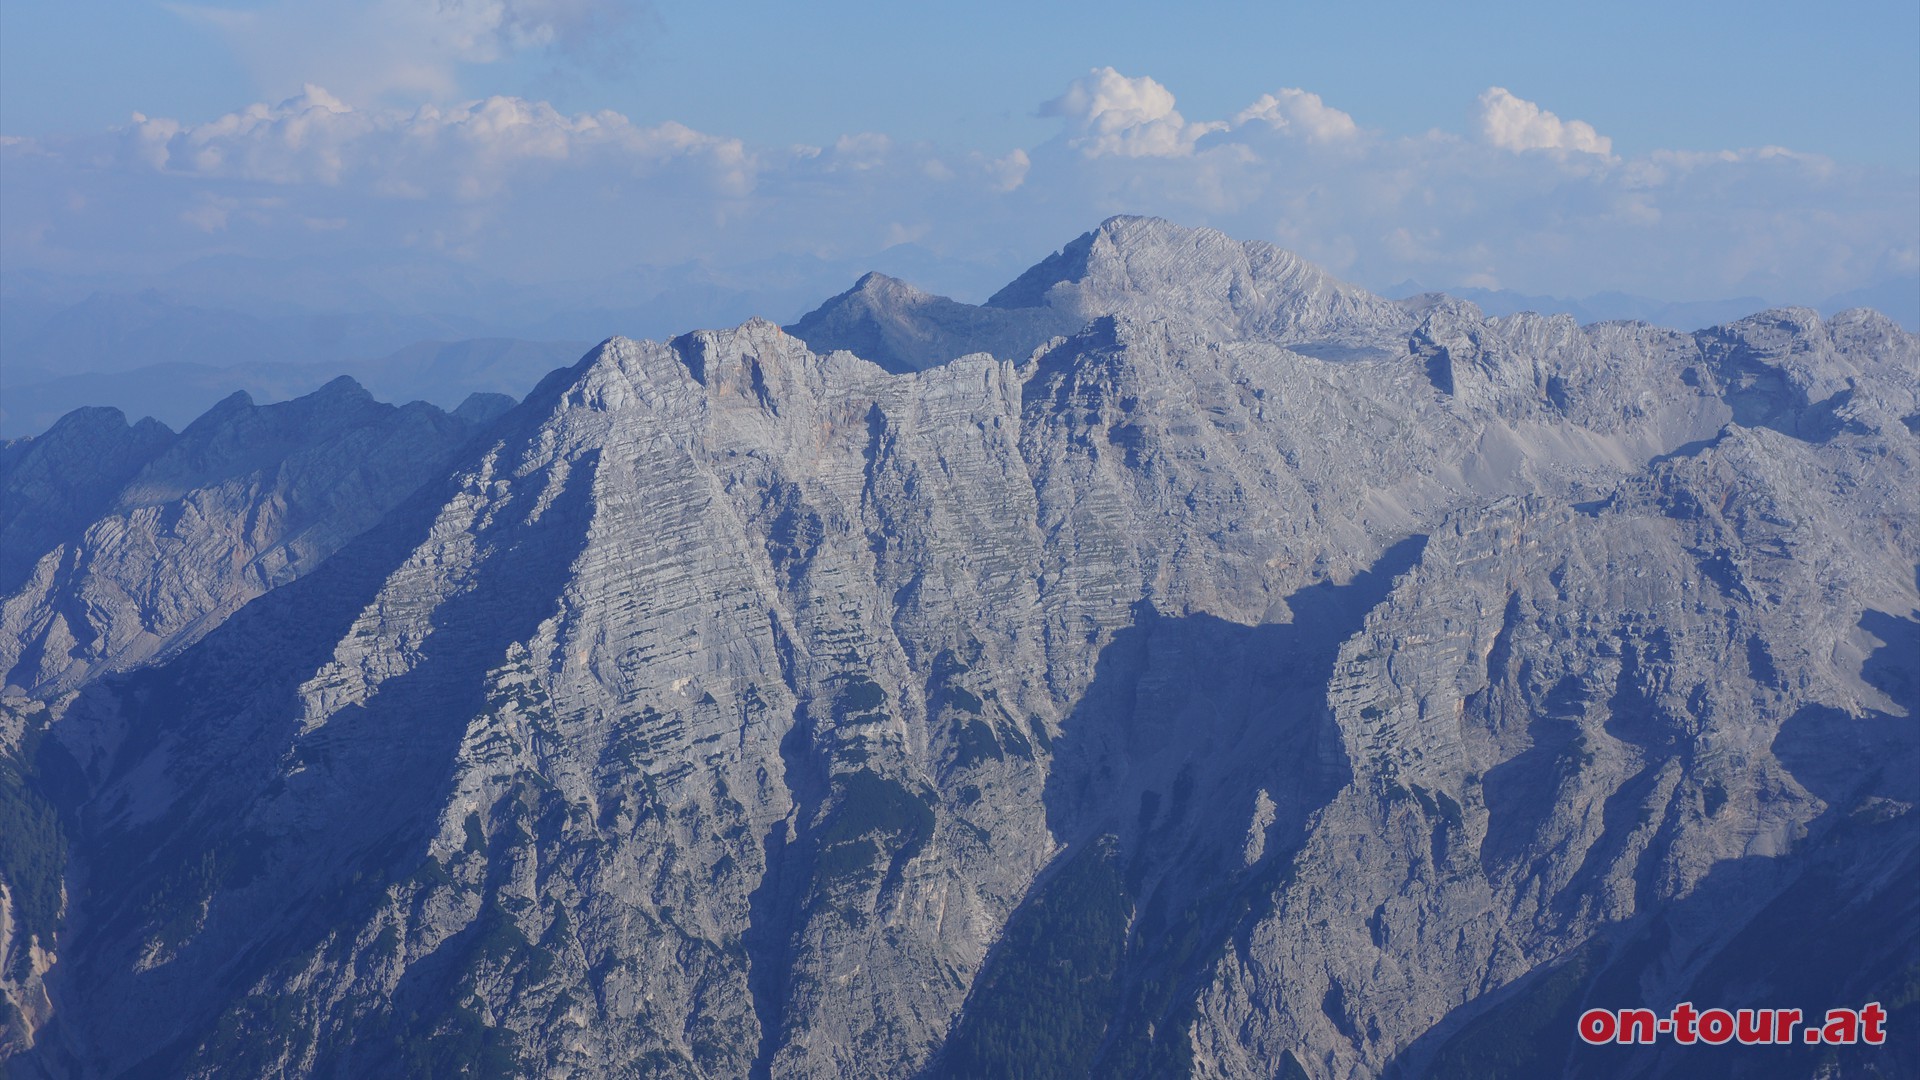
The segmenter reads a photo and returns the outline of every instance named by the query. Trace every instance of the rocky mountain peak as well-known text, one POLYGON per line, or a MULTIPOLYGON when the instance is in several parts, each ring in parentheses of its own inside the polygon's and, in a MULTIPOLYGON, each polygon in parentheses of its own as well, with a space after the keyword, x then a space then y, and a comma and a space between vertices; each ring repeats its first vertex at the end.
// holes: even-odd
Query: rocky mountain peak
POLYGON ((27 578, 35 559, 96 517, 113 503, 126 483, 176 439, 173 432, 150 417, 130 426, 121 410, 95 407, 72 411, 39 436, 12 441, 0 448, 0 595, 13 591, 27 578))
POLYGON ((985 352, 1006 359, 1024 360, 1042 341, 1079 328, 1074 315, 1044 309, 1009 311, 968 304, 925 292, 891 277, 869 273, 852 289, 831 299, 786 328, 816 352, 849 351, 896 373, 923 370, 967 354, 985 352))
MULTIPOLYGON (((988 305, 965 305, 871 275, 785 331, 763 321, 656 342, 611 338, 474 438, 457 416, 364 403, 348 388, 280 407, 238 402, 152 453, 102 455, 137 473, 40 553, 1 607, 0 773, 10 801, 70 830, 28 859, 0 845, 6 1045, 36 1075, 258 1075, 1066 1076, 1697 1075, 1699 1062, 1649 1047, 1584 1048, 1572 1022, 1583 1002, 1769 1001, 1806 1009, 1895 997, 1920 958, 1912 879, 1920 866, 1920 438, 1913 434, 1920 342, 1864 315, 1820 322, 1791 311, 1694 334, 1525 314, 1495 320, 1445 298, 1391 305, 1273 247, 1145 219, 1115 219, 1072 242, 988 305)), ((1821 1048, 1759 1047, 1758 1070, 1813 1075, 1821 1048)), ((1906 1043, 1852 1060, 1891 1076, 1916 1072, 1906 1043)), ((127 429, 90 416, 70 426, 117 446, 127 429)))
POLYGON ((511 395, 487 392, 476 392, 468 395, 454 410, 452 415, 474 426, 483 425, 508 411, 518 403, 511 395))
POLYGON ((884 297, 898 301, 918 301, 926 299, 930 295, 907 282, 876 271, 870 271, 857 280, 851 292, 872 297, 884 297))
POLYGON ((1019 362, 1046 341, 1069 334, 1106 314, 1165 321, 1225 340, 1265 341, 1332 357, 1389 354, 1416 319, 1406 308, 1338 280, 1288 252, 1265 243, 1237 241, 1212 229, 1183 227, 1156 217, 1113 217, 1035 265, 979 306, 955 302, 873 274, 788 328, 818 350, 846 349, 893 370, 917 370, 976 351, 1019 362))
POLYGON ((1143 297, 1151 290, 1143 286, 1175 284, 1182 293, 1220 273, 1247 275, 1249 252, 1257 252, 1269 262, 1276 258, 1296 264, 1299 259, 1270 245, 1243 243, 1211 228, 1182 226, 1161 218, 1123 215, 1112 217, 1040 262, 989 299, 988 304, 995 307, 1056 306, 1074 302, 1055 295, 1062 288, 1074 293, 1095 290, 1126 291, 1130 285, 1143 297))
POLYGON ((245 392, 233 393, 176 435, 150 420, 128 429, 122 417, 89 410, 39 437, 11 446, 0 484, 8 517, 0 518, 0 581, 9 590, 0 607, 12 635, 0 644, 0 671, 11 685, 41 688, 76 684, 102 672, 139 664, 184 648, 248 600, 294 578, 381 518, 428 477, 436 475, 485 417, 503 412, 497 400, 462 418, 422 402, 399 407, 378 402, 354 380, 342 376, 303 398, 260 406, 245 392))
POLYGON ((1108 227, 1123 220, 1151 220, 1147 219, 1124 219, 1116 217, 1096 229, 1081 235, 1027 270, 987 299, 986 306, 1003 309, 1030 309, 1050 306, 1050 294, 1055 287, 1084 280, 1088 274, 1092 248, 1108 227))

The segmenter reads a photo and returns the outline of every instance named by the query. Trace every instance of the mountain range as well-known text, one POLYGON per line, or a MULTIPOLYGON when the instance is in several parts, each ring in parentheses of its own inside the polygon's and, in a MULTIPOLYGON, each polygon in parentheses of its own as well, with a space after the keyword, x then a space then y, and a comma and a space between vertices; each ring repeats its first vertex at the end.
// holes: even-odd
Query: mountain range
MULTIPOLYGON (((570 280, 537 286, 494 280, 427 261, 401 261, 374 270, 226 257, 197 260, 162 277, 131 275, 73 278, 5 272, 0 282, 0 439, 39 434, 76 407, 109 406, 179 428, 237 390, 268 403, 301 396, 346 373, 384 401, 422 400, 451 409, 473 392, 522 396, 550 370, 577 358, 600 336, 668 337, 692 327, 728 326, 757 313, 786 317, 812 306, 824 287, 862 269, 848 259, 773 258, 724 270, 696 263, 633 270, 588 281, 570 280)), ((1680 303, 1615 292, 1569 298, 1467 286, 1430 289, 1408 280, 1386 290, 1392 298, 1439 292, 1472 302, 1487 316, 1570 313, 1578 322, 1639 321, 1683 331, 1736 321, 1770 306, 1757 295, 1680 303)), ((984 295, 1000 281, 1005 254, 978 265, 944 258, 903 243, 873 256, 894 273, 984 295)), ((1822 315, 1871 306, 1911 331, 1920 331, 1920 279, 1908 273, 1819 301, 1822 315)))
MULTIPOLYGON (((578 358, 592 343, 612 333, 635 337, 667 337, 693 327, 730 326, 757 313, 787 318, 811 308, 828 288, 868 268, 844 259, 777 257, 721 268, 696 263, 635 267, 618 274, 534 283, 504 280, 442 261, 401 256, 379 267, 227 257, 199 259, 159 275, 53 275, 0 270, 0 439, 38 434, 75 407, 111 406, 179 428, 237 390, 269 403, 305 394, 345 373, 386 401, 424 400, 451 409, 474 391, 524 396, 547 372, 578 358)), ((873 256, 888 270, 963 287, 1000 279, 1000 274, 902 244, 873 256)))
POLYGON ((610 338, 524 396, 390 407, 346 379, 280 405, 234 395, 180 431, 91 408, 0 450, 0 997, 0 1055, 14 1076, 1341 1077, 1914 1075, 1920 988, 1920 339, 1877 312, 1776 309, 1699 331, 1483 310, 1441 294, 1380 298, 1275 247, 1152 219, 1112 218, 973 306, 873 273, 785 329, 763 320, 656 341, 610 338), (1584 1008, 1886 1006, 1884 1046, 1583 1045, 1574 1024, 1584 1008))

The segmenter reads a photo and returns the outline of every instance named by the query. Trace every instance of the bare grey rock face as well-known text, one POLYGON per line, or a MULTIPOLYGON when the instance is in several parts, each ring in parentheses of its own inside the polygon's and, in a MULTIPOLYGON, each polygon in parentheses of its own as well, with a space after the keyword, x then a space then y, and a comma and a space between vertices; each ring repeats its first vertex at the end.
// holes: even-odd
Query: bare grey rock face
POLYGON ((894 372, 920 371, 972 353, 986 353, 1003 358, 1023 359, 1049 338, 1072 333, 1087 321, 1067 312, 1058 312, 1043 306, 1011 310, 977 306, 922 292, 909 284, 875 272, 863 276, 852 289, 829 300, 785 330, 819 352, 849 351, 894 372))
POLYGON ((0 503, 0 586, 11 592, 28 576, 37 558, 78 528, 82 528, 107 507, 129 479, 171 441, 172 433, 156 421, 146 420, 129 427, 124 415, 113 409, 87 408, 68 413, 41 438, 8 442, 0 448, 0 489, 6 496, 0 503))
MULTIPOLYGON (((408 492, 365 519, 315 498, 309 532, 208 531, 196 551, 305 551, 289 574, 224 577, 199 630, 9 679, 15 786, 60 822, 57 936, 8 978, 14 1066, 29 1076, 482 1074, 707 1077, 1604 1075, 1620 1062, 1575 1047, 1581 1003, 1837 1006, 1892 993, 1920 959, 1913 879, 1920 866, 1920 484, 1920 342, 1877 314, 1777 311, 1697 334, 1373 298, 1276 249, 1142 219, 1114 219, 974 308, 871 277, 787 331, 763 322, 656 343, 611 339, 434 470, 423 420, 344 423, 345 401, 301 419, 306 447, 418 467, 379 486, 408 492), (1769 951, 1788 924, 1808 941, 1769 951)), ((262 456, 237 418, 211 417, 194 447, 122 484, 117 521, 217 490, 225 522, 283 489, 222 479, 262 456)), ((7 599, 36 612, 92 596, 108 641, 139 607, 52 575, 7 599)), ((1634 1066, 1684 1076, 1700 1062, 1652 1046, 1634 1066)), ((349 455, 322 451, 338 468, 283 490, 339 491, 349 455)), ((1914 1059, 1892 1044, 1870 1060, 1896 1071, 1914 1059)), ((186 565, 168 549, 152 583, 186 565)))
POLYGON ((1072 335, 1096 318, 1121 314, 1143 322, 1170 319, 1211 338, 1285 344, 1312 355, 1343 356, 1380 350, 1397 355, 1413 322, 1401 306, 1342 282, 1288 252, 1264 243, 1235 241, 1213 230, 1186 229, 1156 218, 1116 217, 1064 247, 977 307, 930 295, 883 275, 871 274, 786 329, 819 353, 845 349, 896 372, 918 370, 979 351, 1018 362, 1055 337, 1072 335))
POLYGON ((381 404, 344 377, 305 398, 262 408, 236 393, 176 436, 149 419, 129 429, 117 410, 81 410, 39 437, 8 444, 0 475, 8 509, 1 523, 0 576, 9 593, 0 604, 0 664, 8 684, 49 699, 97 677, 176 653, 251 599, 297 576, 378 520, 421 483, 444 470, 454 450, 482 423, 512 403, 501 396, 475 397, 452 416, 420 403, 400 408, 381 404))

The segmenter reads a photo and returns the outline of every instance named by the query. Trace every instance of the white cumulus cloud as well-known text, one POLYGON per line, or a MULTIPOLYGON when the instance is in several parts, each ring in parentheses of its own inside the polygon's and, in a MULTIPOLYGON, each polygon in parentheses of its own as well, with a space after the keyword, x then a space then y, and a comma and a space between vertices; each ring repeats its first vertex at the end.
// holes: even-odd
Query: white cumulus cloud
POLYGON ((1605 156, 1611 154, 1611 139, 1598 133, 1591 124, 1579 120, 1566 121, 1535 103, 1518 97, 1502 87, 1490 87, 1478 97, 1481 136, 1491 145, 1514 151, 1542 149, 1572 151, 1605 156))
POLYGON ((1069 141, 1088 157, 1178 157, 1190 154, 1198 137, 1225 127, 1222 123, 1189 124, 1177 110, 1173 94, 1150 77, 1129 78, 1110 67, 1102 67, 1073 82, 1064 94, 1042 105, 1041 115, 1065 118, 1074 133, 1069 141))
POLYGON ((180 2, 167 5, 177 15, 211 29, 228 43, 262 88, 273 94, 291 94, 305 80, 326 85, 359 102, 395 97, 417 100, 445 100, 460 96, 459 66, 492 63, 535 49, 569 62, 590 60, 616 46, 640 5, 612 0, 279 0, 246 10, 180 2))
POLYGON ((1285 88, 1278 92, 1263 95, 1235 117, 1234 126, 1239 127, 1258 121, 1273 129, 1319 142, 1332 142, 1354 138, 1359 134, 1359 128, 1349 114, 1325 104, 1320 95, 1296 88, 1285 88))
POLYGON ((753 188, 756 159, 739 140, 705 134, 672 122, 644 127, 611 110, 568 116, 544 102, 501 96, 444 106, 353 108, 321 87, 309 85, 300 95, 274 105, 257 104, 196 126, 137 114, 121 134, 126 158, 168 173, 286 185, 357 185, 387 195, 481 197, 513 179, 514 171, 535 164, 577 161, 610 166, 620 173, 640 174, 680 161, 705 170, 715 194, 744 195, 753 188))
POLYGON ((1011 192, 1023 184, 1031 167, 1031 160, 1025 150, 1017 148, 997 158, 986 159, 983 155, 976 155, 976 159, 984 161, 984 166, 991 179, 993 190, 1000 192, 1011 192))
MULTIPOLYGON (((755 260, 860 260, 893 244, 896 262, 878 267, 938 287, 911 268, 962 260, 980 297, 1046 250, 1112 213, 1149 213, 1282 244, 1337 271, 1381 288, 1411 278, 1430 286, 1497 282, 1529 292, 1579 296, 1611 289, 1678 300, 1752 294, 1802 302, 1869 285, 1920 262, 1920 212, 1911 171, 1857 167, 1779 148, 1660 152, 1615 159, 1605 137, 1495 88, 1480 98, 1481 131, 1400 136, 1367 129, 1304 88, 1264 94, 1226 121, 1188 120, 1162 83, 1101 68, 1076 81, 1042 110, 1064 121, 1058 136, 1024 148, 941 147, 880 132, 851 132, 817 146, 757 144, 668 121, 641 123, 614 111, 567 113, 546 102, 504 95, 400 107, 308 86, 276 104, 255 104, 201 124, 143 115, 107 135, 0 139, 7 180, 0 188, 0 263, 23 269, 171 267, 214 254, 321 260, 331 279, 392 260, 396 246, 520 276, 578 278, 630 266, 697 261, 717 272, 755 260)), ((821 296, 845 282, 819 282, 821 296)))

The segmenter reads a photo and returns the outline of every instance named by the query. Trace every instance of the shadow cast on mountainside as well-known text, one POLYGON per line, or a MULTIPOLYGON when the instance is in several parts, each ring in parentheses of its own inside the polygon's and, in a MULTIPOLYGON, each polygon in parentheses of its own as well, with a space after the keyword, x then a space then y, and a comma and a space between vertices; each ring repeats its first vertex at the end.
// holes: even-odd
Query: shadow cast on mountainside
POLYGON ((473 580, 438 607, 406 670, 385 681, 362 703, 332 710, 321 728, 301 733, 308 681, 325 668, 394 571, 426 540, 450 490, 432 484, 310 574, 257 599, 170 664, 89 686, 68 717, 126 717, 126 737, 110 764, 89 763, 87 802, 74 808, 75 844, 97 853, 85 866, 54 986, 58 1011, 34 1054, 52 1076, 133 1067, 129 1075, 175 1075, 198 1046, 233 1037, 232 1050, 270 1045, 284 1020, 278 1002, 246 995, 254 984, 302 958, 338 930, 350 933, 385 900, 387 887, 423 866, 468 725, 486 706, 486 675, 550 613, 575 556, 584 548, 594 461, 587 458, 538 521, 506 531, 507 543, 488 552, 473 580), (143 821, 131 816, 138 801, 167 800, 143 821))
MULTIPOLYGON (((420 401, 398 406, 381 403, 344 375, 302 398, 257 406, 243 392, 232 395, 162 445, 85 508, 86 516, 60 521, 38 551, 30 545, 0 556, 0 579, 18 572, 19 590, 0 582, 0 595, 10 594, 20 640, 4 652, 5 680, 47 701, 116 669, 163 663, 244 603, 301 575, 443 472, 486 419, 485 405, 453 415, 420 401)), ((42 491, 28 491, 26 512, 43 517, 53 508, 42 491)))
MULTIPOLYGON (((1796 1008, 1817 1021, 1830 1008, 1884 1002, 1890 1032, 1920 1025, 1920 896, 1910 887, 1920 872, 1920 621, 1867 611, 1859 624, 1885 643, 1863 664, 1863 675, 1905 710, 1905 717, 1870 711, 1858 717, 1824 706, 1803 706, 1780 726, 1772 753, 1802 786, 1826 804, 1790 854, 1737 857, 1717 863, 1685 898, 1660 906, 1648 854, 1636 872, 1638 914, 1515 981, 1459 1007, 1400 1052, 1384 1073, 1391 1077, 1699 1077, 1806 1077, 1831 1065, 1839 1076, 1920 1075, 1920 1044, 1890 1036, 1885 1047, 1679 1045, 1669 1037, 1651 1046, 1587 1046, 1576 1037, 1576 1019, 1588 1008, 1646 1007, 1662 1014, 1682 1000, 1701 1008, 1796 1008)), ((1608 833, 1619 826, 1615 804, 1638 806, 1628 793, 1643 794, 1642 773, 1627 781, 1606 808, 1608 833)), ((1670 816, 1648 852, 1664 849, 1675 826, 1670 816)), ((1569 890, 1594 879, 1585 866, 1569 890)), ((1602 837, 1609 858, 1619 855, 1619 844, 1602 837)), ((1494 774, 1488 773, 1488 803, 1493 807, 1494 774)))
POLYGON ((1061 728, 1044 797, 1051 831, 1067 845, 1032 886, 978 975, 948 1043, 926 1077, 1141 1075, 1181 1071, 1194 1001, 1220 954, 1259 921, 1306 835, 1306 824, 1353 776, 1325 697, 1339 649, 1424 549, 1424 536, 1405 539, 1345 585, 1317 584, 1288 597, 1292 622, 1248 627, 1209 616, 1167 617, 1142 603, 1133 625, 1116 634, 1100 655, 1093 684, 1061 728))
MULTIPOLYGON (((1584 677, 1566 676, 1544 695, 1541 708, 1528 722, 1528 748, 1487 770, 1482 780, 1482 796, 1489 817, 1477 860, 1487 881, 1501 880, 1512 866, 1537 859, 1537 831, 1544 819, 1540 808, 1554 805, 1561 797, 1562 786, 1593 763, 1595 752, 1576 722, 1596 704, 1603 689, 1584 677)), ((1670 644, 1663 631, 1655 631, 1647 642, 1621 645, 1621 669, 1606 700, 1604 730, 1612 737, 1639 749, 1644 763, 1605 799, 1602 810, 1603 833, 1588 849, 1569 883, 1550 899, 1555 912, 1572 919, 1590 899, 1585 893, 1627 849, 1644 818, 1644 804, 1657 788, 1668 765, 1677 760, 1686 765, 1691 750, 1674 739, 1680 722, 1662 715, 1660 707, 1643 689, 1638 674, 1643 665, 1670 657, 1670 644)), ((1650 903, 1654 884, 1648 872, 1635 875, 1636 906, 1650 903)), ((1489 670, 1505 668, 1505 656, 1489 670)))
MULTIPOLYGON (((775 822, 762 842, 766 869, 759 884, 749 893, 749 923, 742 940, 750 958, 748 986, 760 1032, 748 1073, 753 1080, 771 1077, 774 1058, 787 1035, 784 1019, 789 1000, 794 934, 804 915, 800 905, 814 874, 817 852, 810 848, 798 829, 790 832, 788 821, 775 822)), ((830 769, 809 752, 813 722, 803 707, 796 705, 792 723, 779 745, 783 779, 797 808, 794 821, 810 821, 831 790, 830 769)), ((781 662, 782 681, 791 688, 797 681, 793 668, 794 646, 777 617, 771 622, 781 662)), ((790 534, 802 519, 796 510, 782 513, 775 535, 790 534)))

